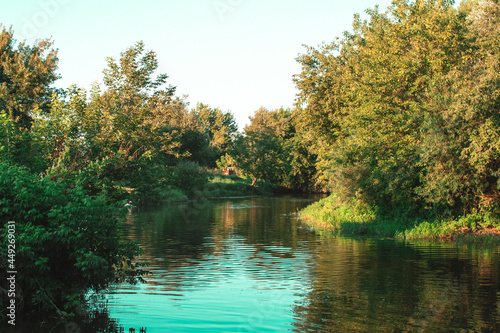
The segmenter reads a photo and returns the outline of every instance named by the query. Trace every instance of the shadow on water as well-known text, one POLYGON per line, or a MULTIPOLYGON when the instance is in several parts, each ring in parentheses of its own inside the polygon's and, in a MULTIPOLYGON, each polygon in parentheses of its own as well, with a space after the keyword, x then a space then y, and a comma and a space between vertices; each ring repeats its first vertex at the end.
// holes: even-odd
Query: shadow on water
POLYGON ((499 296, 500 280, 500 256, 498 248, 482 248, 430 242, 403 242, 387 240, 340 238, 322 238, 321 245, 315 255, 315 273, 311 282, 311 289, 300 304, 295 305, 294 332, 366 332, 370 331, 391 332, 456 332, 461 331, 496 332, 500 330, 499 296))
POLYGON ((76 311, 76 313, 66 318, 50 318, 33 315, 29 317, 23 316, 20 313, 17 317, 14 325, 7 324, 0 327, 0 332, 11 333, 113 333, 148 333, 147 325, 125 326, 120 324, 119 320, 111 317, 108 306, 108 302, 103 292, 87 295, 87 303, 76 311))
POLYGON ((147 327, 126 327, 120 324, 118 320, 110 317, 110 314, 107 308, 103 305, 104 303, 93 305, 91 310, 81 312, 70 319, 28 318, 21 317, 16 322, 15 326, 9 325, 3 327, 2 332, 11 333, 31 333, 35 332, 46 333, 128 333, 132 332, 137 333, 147 333, 147 327))

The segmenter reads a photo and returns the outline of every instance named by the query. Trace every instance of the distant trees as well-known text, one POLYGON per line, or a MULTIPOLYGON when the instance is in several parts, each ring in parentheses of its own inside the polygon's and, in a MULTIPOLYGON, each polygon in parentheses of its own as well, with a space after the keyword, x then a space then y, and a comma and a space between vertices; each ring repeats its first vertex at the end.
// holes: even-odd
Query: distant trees
POLYGON ((255 111, 254 116, 250 118, 250 124, 244 128, 244 133, 236 138, 232 155, 239 168, 254 179, 254 183, 259 179, 293 189, 308 190, 312 189, 311 179, 314 167, 310 165, 311 157, 304 148, 296 132, 295 111, 287 109, 268 110, 262 107, 255 111))
MULTIPOLYGON (((92 164, 91 170, 100 173, 92 176, 108 189, 104 192, 121 197, 123 193, 115 192, 113 183, 127 178, 127 187, 149 189, 152 194, 158 192, 142 184, 148 177, 144 178, 145 170, 157 170, 158 165, 164 169, 160 178, 168 182, 173 177, 174 167, 183 160, 191 161, 205 167, 215 167, 218 160, 230 151, 237 128, 233 114, 199 103, 192 111, 183 99, 175 96, 175 88, 167 84, 167 74, 157 74, 158 62, 155 52, 146 50, 143 42, 139 42, 122 52, 119 59, 107 58, 108 65, 104 72, 104 87, 95 84, 89 94, 80 88, 73 86, 64 91, 51 90, 46 104, 34 104, 28 107, 25 115, 29 122, 29 128, 20 126, 19 119, 11 112, 6 112, 1 119, 5 124, 4 130, 0 131, 2 148, 0 154, 14 162, 27 166, 35 172, 42 173, 49 168, 65 168, 71 172, 80 172, 92 164), (19 157, 23 154, 27 156, 23 162, 19 157), (27 146, 20 150, 21 145, 27 146)), ((4 100, 16 100, 16 91, 5 91, 4 100)), ((11 38, 11 33, 4 31, 5 38, 11 38)), ((149 199, 157 198, 160 202, 164 196, 154 196, 149 199)), ((98 187, 88 184, 92 188, 96 191, 98 187)), ((59 177, 66 173, 57 172, 59 177)), ((164 188, 165 183, 156 185, 164 188)))
MULTIPOLYGON (((208 136, 210 141, 210 145, 212 152, 212 160, 217 161, 223 156, 230 152, 235 137, 238 130, 238 126, 233 115, 228 112, 224 112, 217 108, 211 108, 207 105, 199 102, 193 110, 197 116, 201 124, 201 127, 208 136)), ((215 166, 214 164, 210 166, 215 166)))
POLYGON ((282 110, 268 111, 262 107, 255 112, 254 117, 250 117, 251 123, 244 128, 244 135, 240 135, 236 140, 235 145, 235 159, 238 166, 246 173, 253 177, 255 183, 257 179, 260 179, 275 183, 279 183, 283 181, 283 177, 288 173, 286 169, 287 165, 289 152, 285 143, 288 134, 291 117, 290 110, 282 110))
POLYGON ((495 1, 464 2, 456 9, 449 0, 426 0, 411 2, 395 0, 385 13, 380 13, 377 8, 368 10, 369 20, 363 21, 356 15, 352 33, 345 33, 344 38, 318 48, 310 48, 298 58, 303 70, 294 79, 300 91, 299 103, 302 107, 300 135, 310 143, 309 153, 317 155, 317 180, 325 188, 348 200, 355 199, 375 204, 382 210, 392 211, 399 207, 416 213, 431 212, 435 214, 469 212, 478 209, 497 209, 499 201, 499 158, 497 147, 499 98, 498 43, 499 3, 495 1))

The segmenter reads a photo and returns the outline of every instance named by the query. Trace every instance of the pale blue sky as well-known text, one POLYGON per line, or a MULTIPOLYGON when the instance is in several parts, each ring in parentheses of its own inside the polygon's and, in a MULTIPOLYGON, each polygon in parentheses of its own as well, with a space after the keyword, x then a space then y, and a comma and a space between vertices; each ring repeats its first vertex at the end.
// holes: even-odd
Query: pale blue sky
POLYGON ((0 0, 0 23, 6 26, 13 26, 15 37, 18 41, 26 40, 31 43, 38 38, 52 37, 59 52, 59 72, 62 76, 57 85, 66 89, 71 83, 88 89, 94 81, 101 82, 107 56, 118 58, 120 53, 140 40, 144 41, 147 49, 153 49, 157 54, 160 66, 159 71, 169 75, 169 83, 177 87, 177 95, 187 94, 191 108, 199 101, 232 113, 242 128, 254 111, 261 106, 271 109, 282 107, 293 107, 297 91, 292 81, 292 76, 300 72, 300 66, 295 60, 298 54, 305 52, 302 44, 316 46, 324 41, 329 42, 351 28, 354 13, 362 13, 378 4, 383 12, 391 0, 160 0, 131 1, 127 0, 26 0, 12 1, 0 0))

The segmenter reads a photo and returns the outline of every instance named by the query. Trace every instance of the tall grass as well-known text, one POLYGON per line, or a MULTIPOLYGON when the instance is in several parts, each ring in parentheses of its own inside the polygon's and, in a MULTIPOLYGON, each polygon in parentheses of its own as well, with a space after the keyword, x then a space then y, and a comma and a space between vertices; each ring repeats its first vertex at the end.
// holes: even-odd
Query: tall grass
POLYGON ((500 242, 500 219, 492 214, 475 212, 464 217, 428 220, 410 215, 403 208, 395 210, 389 213, 382 213, 375 207, 364 203, 358 200, 352 200, 348 202, 343 202, 334 194, 307 207, 300 212, 301 218, 307 222, 314 228, 318 230, 334 230, 343 235, 365 235, 391 237, 401 239, 433 239, 450 240, 471 243, 485 243, 500 242))

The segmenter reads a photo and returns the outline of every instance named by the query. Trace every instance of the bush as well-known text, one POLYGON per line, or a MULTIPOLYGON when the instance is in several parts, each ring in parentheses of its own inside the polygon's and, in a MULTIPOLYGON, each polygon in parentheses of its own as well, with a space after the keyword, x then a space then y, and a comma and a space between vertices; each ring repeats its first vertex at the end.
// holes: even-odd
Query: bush
MULTIPOLYGON (((116 280, 118 276, 133 282, 140 278, 141 270, 135 270, 130 260, 140 252, 137 244, 121 242, 119 235, 118 208, 107 205, 103 197, 90 197, 82 187, 74 187, 63 181, 53 181, 47 177, 43 178, 30 174, 26 169, 0 163, 0 217, 3 224, 1 238, 6 239, 8 221, 15 221, 16 256, 15 260, 17 305, 25 304, 22 309, 18 307, 18 314, 39 314, 45 317, 49 314, 61 314, 71 313, 83 302, 85 293, 91 290, 101 290, 116 280)), ((0 251, 1 277, 5 282, 8 262, 7 246, 2 246, 0 251)), ((1 304, 3 312, 6 308, 5 304, 1 304)), ((6 318, 4 313, 1 318, 6 318)))
POLYGON ((200 191, 204 188, 208 181, 208 173, 195 162, 187 161, 182 161, 175 167, 172 181, 174 186, 182 190, 184 193, 190 197, 194 196, 195 193, 200 191))

